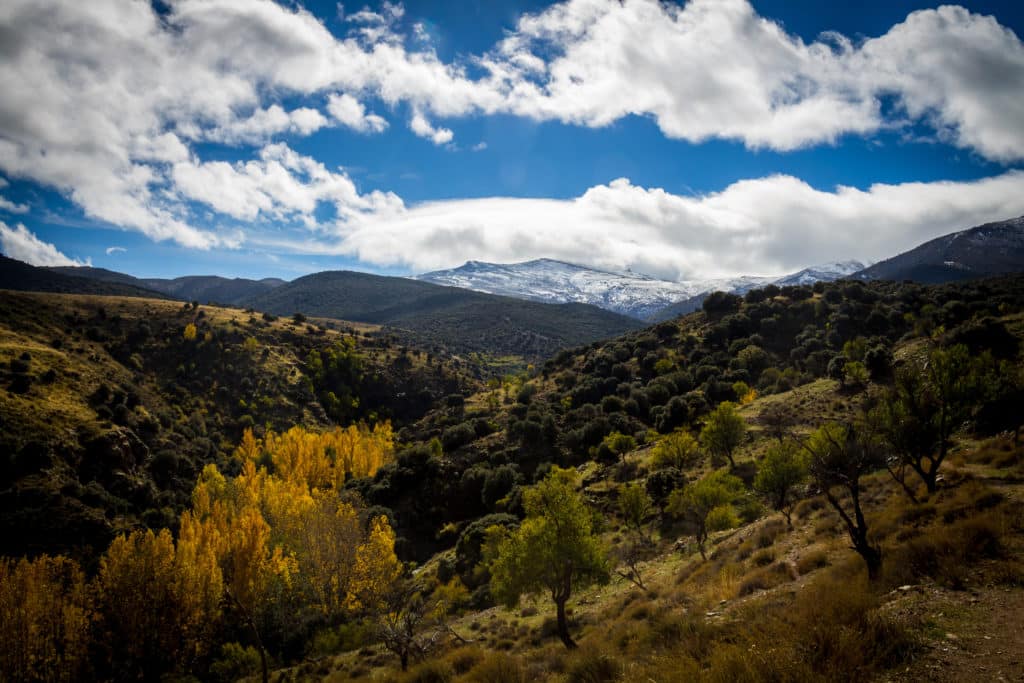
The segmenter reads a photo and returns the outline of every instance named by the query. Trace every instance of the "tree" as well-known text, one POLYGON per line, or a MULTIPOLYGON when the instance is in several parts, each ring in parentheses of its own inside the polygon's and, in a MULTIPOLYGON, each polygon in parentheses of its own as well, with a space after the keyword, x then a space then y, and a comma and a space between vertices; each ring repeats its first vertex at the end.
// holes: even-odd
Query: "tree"
POLYGON ((635 531, 635 537, 627 540, 617 554, 619 561, 625 569, 615 569, 618 575, 629 580, 642 589, 646 590, 640 571, 640 562, 646 559, 653 544, 643 531, 643 525, 654 509, 653 500, 642 486, 634 483, 620 486, 618 498, 619 509, 628 526, 635 531))
POLYGON ((383 595, 375 616, 377 634, 385 648, 399 658, 402 671, 406 671, 411 660, 424 657, 437 646, 443 636, 454 633, 445 619, 458 601, 464 601, 468 596, 468 592, 459 579, 455 578, 445 585, 436 586, 432 592, 428 592, 421 584, 411 577, 407 576, 393 582, 383 595))
POLYGON ((820 428, 802 443, 810 457, 809 470, 815 483, 845 523, 853 548, 865 561, 870 581, 879 577, 882 561, 881 549, 870 541, 861 501, 861 477, 883 465, 884 458, 878 445, 853 426, 831 423, 820 428), (849 503, 845 503, 836 493, 837 488, 849 495, 849 503))
POLYGON ((112 659, 130 668, 119 672, 121 676, 155 678, 171 670, 188 673, 209 651, 221 620, 222 576, 215 557, 213 540, 184 519, 176 546, 169 531, 137 531, 115 538, 100 561, 96 590, 99 601, 103 641, 112 652, 112 659))
POLYGON ((843 371, 843 384, 861 388, 867 385, 869 377, 868 371, 863 363, 859 361, 848 361, 845 365, 843 371))
POLYGON ((648 475, 645 484, 645 490, 664 513, 665 506, 672 492, 686 482, 686 476, 675 467, 665 467, 657 470, 648 475))
POLYGON ((732 468, 736 467, 733 455, 736 448, 741 444, 746 433, 746 423, 737 411, 734 403, 727 401, 721 403, 715 410, 710 413, 700 434, 700 439, 705 448, 714 454, 727 458, 732 468))
POLYGON ((516 605, 521 595, 546 591, 555 603, 559 636, 566 648, 573 649, 577 646, 569 632, 565 607, 574 590, 593 582, 606 582, 609 577, 608 563, 598 538, 594 532, 591 512, 576 488, 577 476, 573 470, 564 470, 556 467, 539 483, 523 493, 526 518, 518 529, 498 540, 497 555, 491 566, 491 591, 497 599, 511 607, 516 605))
POLYGON ((0 681, 75 681, 87 678, 85 669, 88 658, 90 631, 94 618, 93 603, 82 571, 74 561, 62 556, 52 557, 44 555, 33 560, 0 558, 0 681))
POLYGON ((643 536, 642 526, 653 509, 653 501, 643 487, 638 484, 627 484, 620 486, 618 500, 620 511, 628 525, 643 536))
POLYGON ((790 409, 782 402, 777 402, 770 405, 762 410, 758 418, 767 433, 781 443, 789 436, 793 428, 797 423, 796 417, 790 409))
POLYGON ((915 494, 905 482, 904 469, 908 467, 918 475, 932 494, 937 488, 938 472, 947 455, 953 433, 967 420, 984 383, 982 378, 991 360, 986 354, 973 359, 964 345, 958 345, 948 349, 935 349, 930 352, 926 363, 912 362, 898 369, 893 387, 885 393, 872 415, 872 422, 876 424, 892 452, 892 457, 887 464, 890 473, 913 500, 915 494))
POLYGON ((754 488, 769 500, 774 509, 783 513, 790 528, 792 527, 793 490, 807 478, 808 473, 806 461, 796 444, 784 440, 770 446, 760 464, 754 483, 754 488))
POLYGON ((607 451, 614 455, 617 460, 621 462, 625 454, 636 448, 636 441, 634 437, 629 435, 620 433, 616 431, 604 437, 598 452, 607 451))
POLYGON ((706 560, 705 544, 710 533, 735 526, 739 522, 732 503, 744 493, 742 480, 720 469, 695 482, 673 492, 669 499, 668 511, 675 516, 681 518, 692 526, 702 558, 706 560))
POLYGON ((197 328, 195 324, 190 322, 185 327, 183 333, 183 339, 186 341, 192 341, 196 339, 197 335, 197 328))
POLYGON ((701 454, 697 440, 687 431, 681 429, 673 432, 660 439, 653 448, 652 463, 656 469, 671 467, 682 470, 695 466, 699 462, 701 454))

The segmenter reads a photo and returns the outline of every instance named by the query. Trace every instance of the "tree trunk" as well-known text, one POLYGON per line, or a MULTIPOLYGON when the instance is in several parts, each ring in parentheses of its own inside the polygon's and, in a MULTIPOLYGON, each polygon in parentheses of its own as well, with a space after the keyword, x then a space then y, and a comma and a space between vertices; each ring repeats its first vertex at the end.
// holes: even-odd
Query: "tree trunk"
POLYGON ((558 634, 561 640, 567 649, 576 649, 577 645, 572 638, 569 632, 565 608, 567 598, 561 598, 556 600, 557 616, 557 624, 558 634))
POLYGON ((869 581, 873 582, 879 578, 882 564, 882 559, 880 551, 876 548, 864 542, 863 546, 856 549, 865 561, 868 573, 869 581))
POLYGON ((408 652, 401 652, 400 659, 401 671, 406 672, 408 668, 409 658, 408 652))

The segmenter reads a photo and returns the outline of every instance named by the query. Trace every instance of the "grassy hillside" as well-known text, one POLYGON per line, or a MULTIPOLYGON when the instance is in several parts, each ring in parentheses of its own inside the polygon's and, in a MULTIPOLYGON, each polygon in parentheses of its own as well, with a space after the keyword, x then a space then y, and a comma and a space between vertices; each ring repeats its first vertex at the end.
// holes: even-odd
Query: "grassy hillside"
POLYGON ((412 280, 343 271, 313 273, 250 300, 249 305, 278 315, 305 314, 386 325, 405 337, 425 345, 458 353, 481 352, 499 355, 514 354, 535 360, 544 358, 563 348, 615 336, 640 326, 635 320, 591 306, 578 304, 551 305, 485 294, 412 280))
POLYGON ((393 345, 375 335, 373 326, 355 325, 345 332, 228 309, 149 299, 0 292, 0 482, 0 554, 69 551, 84 558, 106 545, 114 533, 143 524, 157 527, 171 524, 188 499, 197 474, 209 461, 223 464, 245 428, 284 430, 295 424, 324 428, 357 420, 393 419, 398 426, 420 417, 437 399, 471 385, 444 360, 393 345), (310 368, 311 356, 335 359, 334 365, 314 376, 310 368), (193 325, 194 338, 187 338, 187 326, 193 325))
MULTIPOLYGON (((205 439, 222 442, 213 457, 226 480, 206 480, 231 502, 260 480, 264 498, 254 509, 278 550, 258 561, 284 567, 250 608, 220 600, 200 641, 203 658, 153 664, 153 670, 220 680, 256 679, 262 650, 275 670, 270 680, 511 681, 696 681, 971 680, 1014 673, 1020 643, 1024 561, 1024 451, 1019 438, 1024 390, 1024 277, 927 287, 915 284, 844 282, 709 296, 700 312, 606 341, 565 350, 537 368, 480 385, 460 381, 451 364, 363 333, 323 331, 303 321, 163 302, 6 294, 8 388, 2 415, 20 416, 3 434, 71 434, 42 424, 98 424, 107 440, 92 452, 83 446, 34 470, 38 445, 9 460, 19 482, 0 498, 20 529, 69 512, 32 501, 88 506, 99 488, 110 498, 76 526, 100 538, 139 522, 176 529, 172 503, 150 513, 146 497, 123 483, 150 479, 158 496, 167 496, 155 457, 137 457, 125 425, 154 452, 128 395, 110 396, 129 382, 150 414, 168 410, 165 435, 173 448, 205 439), (372 412, 397 409, 419 383, 447 377, 403 423, 397 448, 364 476, 336 476, 328 489, 301 489, 295 504, 283 505, 286 476, 305 470, 298 450, 283 461, 266 442, 248 441, 246 463, 224 457, 244 424, 327 426, 329 420, 371 419, 372 388, 388 381, 388 370, 399 373, 372 412), (569 579, 568 630, 581 647, 569 651, 559 636, 552 590, 542 589, 511 607, 496 603, 510 589, 495 580, 499 560, 518 546, 507 540, 542 527, 545 513, 592 539, 606 571, 592 583, 569 579), (964 365, 948 385, 961 396, 954 428, 937 444, 916 414, 897 412, 888 429, 882 409, 902 385, 926 403, 937 385, 899 384, 912 367, 923 376, 956 358, 964 365), (396 560, 408 563, 353 599, 326 604, 313 583, 323 557, 340 581, 368 562, 396 560), (947 453, 933 487, 893 459, 918 442, 947 453), (781 502, 763 483, 782 450, 801 468, 781 502), (733 401, 740 432, 727 452, 705 428, 733 401), (345 534, 367 533, 372 520, 379 544, 372 554, 351 556, 345 534), (537 514, 537 483, 563 481, 560 497, 537 514), (314 516, 333 505, 350 506, 351 529, 314 516), (139 345, 128 331, 145 322, 154 341, 139 345), (859 537, 882 559, 871 566, 865 549, 851 550, 859 537), (567 499, 581 512, 563 520, 556 513, 567 499), (54 345, 63 324, 81 332, 54 345), (102 512, 105 526, 99 534, 86 524, 102 512), (261 381, 255 392, 231 373, 261 381), (90 388, 100 381, 112 385, 110 394, 90 388), (109 466, 89 469, 100 453, 109 466), (412 668, 399 670, 403 652, 412 668)), ((109 678, 139 665, 105 648, 107 631, 96 630, 84 670, 109 678)), ((180 501, 203 456, 192 454, 173 470, 180 501)), ((121 603, 96 592, 98 623, 110 624, 121 603)), ((232 581, 239 572, 231 549, 218 576, 232 581)), ((556 532, 534 550, 541 555, 565 542, 556 532)), ((317 456, 335 468, 342 455, 332 448, 317 456)), ((192 510, 216 517, 201 495, 192 510)), ((530 558, 506 566, 553 566, 530 558)), ((90 572, 97 556, 78 549, 90 572)))

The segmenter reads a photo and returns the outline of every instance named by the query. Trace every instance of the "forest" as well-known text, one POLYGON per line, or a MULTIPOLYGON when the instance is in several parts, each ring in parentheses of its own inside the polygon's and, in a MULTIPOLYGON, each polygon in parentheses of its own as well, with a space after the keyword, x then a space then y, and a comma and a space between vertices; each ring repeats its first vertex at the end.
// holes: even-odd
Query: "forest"
POLYGON ((743 296, 717 292, 696 313, 558 354, 506 375, 443 348, 421 350, 371 327, 176 302, 57 294, 4 294, 2 314, 4 455, 0 515, 5 538, 0 563, 0 680, 84 680, 739 681, 924 680, 936 666, 963 680, 1011 672, 1018 628, 989 634, 980 610, 1024 614, 1023 416, 1024 278, 1017 276, 941 285, 848 281, 755 289, 743 296), (999 641, 989 657, 956 656, 987 647, 985 637, 999 641))

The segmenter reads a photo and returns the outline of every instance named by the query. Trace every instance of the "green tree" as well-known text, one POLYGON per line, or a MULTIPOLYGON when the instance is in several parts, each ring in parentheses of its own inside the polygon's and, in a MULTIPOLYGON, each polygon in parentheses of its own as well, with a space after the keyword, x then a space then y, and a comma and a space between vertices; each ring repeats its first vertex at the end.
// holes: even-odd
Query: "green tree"
POLYGON ((628 525, 643 536, 643 524, 655 507, 651 498, 641 485, 633 483, 620 486, 618 500, 620 512, 628 525))
POLYGON ((993 364, 988 354, 973 359, 964 345, 958 345, 948 349, 933 349, 925 362, 911 362, 897 370, 894 386, 885 393, 871 417, 892 452, 888 465, 889 472, 911 498, 915 495, 903 477, 906 467, 915 472, 925 484, 929 492, 936 491, 939 469, 946 458, 953 434, 967 420, 985 382, 986 371, 993 364))
POLYGON ((769 500, 774 509, 783 513, 790 528, 792 528, 791 514, 794 502, 793 490, 806 480, 808 473, 806 460, 796 444, 788 441, 781 441, 770 445, 760 465, 754 483, 754 488, 769 500))
POLYGON ((850 361, 845 364, 843 372, 843 383, 855 387, 865 387, 869 379, 869 374, 864 364, 859 361, 850 361))
POLYGON ((682 470, 692 467, 698 463, 701 455, 698 442, 689 432, 679 429, 665 436, 658 441, 653 450, 652 463, 655 469, 670 467, 682 470))
POLYGON ((741 444, 746 433, 746 423, 737 411, 734 403, 726 401, 721 403, 715 410, 710 413, 700 434, 700 441, 709 452, 727 458, 731 467, 735 469, 734 453, 736 448, 741 444))
POLYGON ((600 451, 606 450, 611 453, 621 462, 625 454, 636 448, 636 442, 635 437, 615 431, 606 436, 602 441, 600 451))
POLYGON ((594 531, 591 511, 576 488, 577 476, 574 471, 554 468, 545 479, 524 493, 526 518, 518 529, 498 540, 497 554, 491 566, 491 590, 496 598, 510 607, 516 605, 521 595, 548 592, 556 606, 558 635, 568 649, 577 647, 569 632, 565 608, 574 589, 595 582, 606 582, 609 577, 608 560, 594 531))
POLYGON ((735 526, 739 522, 733 504, 743 493, 743 484, 741 480, 723 470, 719 470, 707 475, 700 480, 675 491, 670 496, 667 508, 669 513, 682 519, 692 526, 702 558, 706 559, 705 544, 710 533, 735 526))

